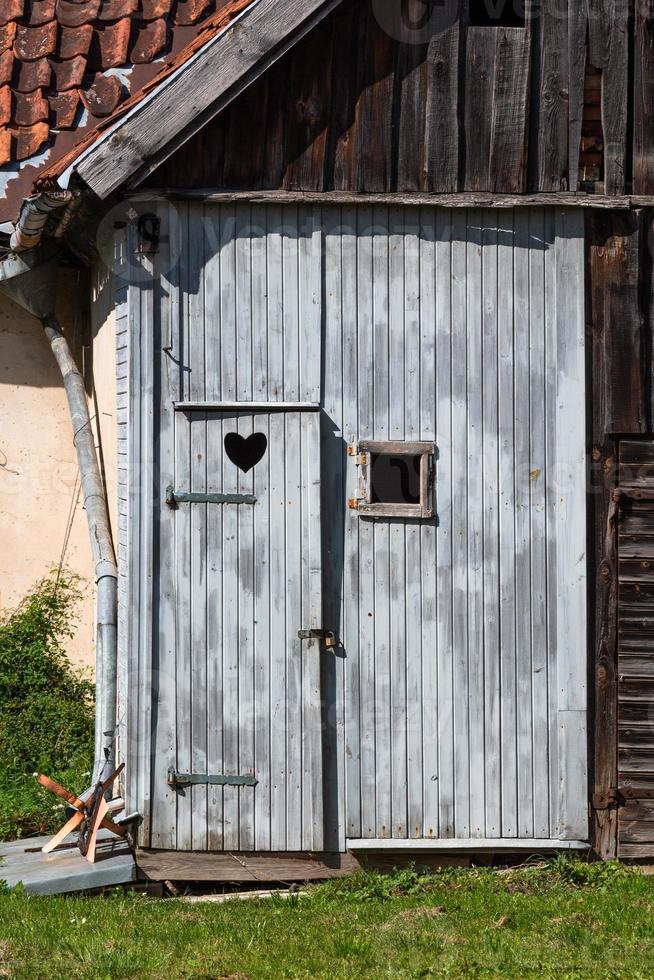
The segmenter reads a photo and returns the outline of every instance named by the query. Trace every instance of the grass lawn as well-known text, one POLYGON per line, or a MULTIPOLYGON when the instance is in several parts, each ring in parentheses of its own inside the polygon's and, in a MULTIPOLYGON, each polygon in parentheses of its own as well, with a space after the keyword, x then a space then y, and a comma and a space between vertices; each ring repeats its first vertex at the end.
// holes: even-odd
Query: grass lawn
POLYGON ((309 889, 309 895, 221 905, 199 905, 118 892, 99 898, 30 898, 15 892, 0 895, 0 976, 23 978, 136 978, 391 977, 608 977, 650 978, 654 976, 654 878, 614 865, 589 865, 560 857, 548 865, 499 873, 489 870, 450 870, 422 877, 409 870, 386 876, 367 874, 309 889))

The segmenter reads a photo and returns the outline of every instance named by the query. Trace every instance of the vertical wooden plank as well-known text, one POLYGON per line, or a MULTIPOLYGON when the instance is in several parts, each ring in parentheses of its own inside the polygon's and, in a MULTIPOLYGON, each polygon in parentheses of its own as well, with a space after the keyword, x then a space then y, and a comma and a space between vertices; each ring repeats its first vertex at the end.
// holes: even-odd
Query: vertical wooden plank
POLYGON ((395 90, 396 110, 394 114, 397 120, 394 167, 396 172, 395 187, 403 192, 417 192, 423 189, 426 114, 425 107, 427 82, 426 59, 426 47, 423 43, 395 44, 395 90))
POLYGON ((453 215, 451 285, 452 346, 452 386, 451 391, 452 413, 452 563, 453 589, 453 642, 452 651, 454 678, 453 687, 455 837, 470 837, 469 693, 468 658, 468 545, 466 529, 468 508, 467 455, 454 449, 467 444, 467 299, 466 276, 467 244, 467 212, 462 209, 453 215))
POLYGON ((467 580, 466 584, 468 611, 467 645, 470 766, 470 836, 479 838, 485 836, 485 801, 484 664, 483 496, 483 444, 484 428, 483 405, 483 381, 484 377, 483 354, 482 239, 481 211, 471 209, 468 213, 466 271, 467 305, 466 325, 467 343, 467 424, 466 435, 467 457, 467 580))
MULTIPOLYGON (((408 836, 423 837, 423 752, 422 634, 420 627, 422 620, 421 593, 421 528, 416 522, 406 522, 404 528, 406 544, 406 607, 405 644, 407 668, 407 722, 408 836)), ((409 440, 418 440, 420 432, 420 366, 421 360, 420 329, 420 226, 418 214, 415 209, 405 209, 404 225, 405 231, 405 265, 404 272, 405 294, 405 437, 409 440)))
MULTIPOLYGON (((392 778, 392 835, 401 838, 409 836, 408 809, 408 726, 411 722, 408 714, 407 695, 406 608, 406 546, 403 523, 398 521, 391 523, 389 531, 390 565, 390 620, 391 756, 392 778)), ((394 206, 389 211, 389 357, 389 439, 405 440, 406 371, 405 366, 405 264, 404 209, 394 206)))
MULTIPOLYGON (((207 743, 208 773, 224 773, 223 731, 224 727, 223 700, 223 586, 224 578, 223 507, 210 507, 207 517, 207 700, 208 728, 207 743)), ((209 491, 220 492, 222 488, 222 464, 224 452, 222 418, 213 418, 207 422, 207 484, 209 491)), ((207 820, 208 826, 207 845, 209 850, 221 850, 224 842, 223 813, 223 789, 214 785, 208 791, 207 820)), ((218 263, 212 263, 207 270, 207 282, 206 299, 208 308, 220 281, 218 263)), ((219 212, 214 212, 207 219, 219 223, 219 212)))
POLYGON ((440 193, 455 193, 459 186, 460 131, 459 112, 460 32, 460 22, 456 21, 450 28, 434 34, 430 40, 427 53, 427 88, 425 114, 425 171, 424 188, 427 192, 440 193))
POLYGON ((157 265, 164 284, 159 302, 155 304, 155 342, 160 350, 154 366, 159 371, 157 405, 159 497, 155 502, 158 512, 156 527, 158 555, 158 588, 156 593, 158 626, 153 663, 153 679, 158 690, 153 742, 153 772, 152 847, 175 849, 176 793, 167 783, 167 769, 176 764, 176 680, 175 676, 176 598, 175 512, 166 506, 163 499, 166 486, 175 485, 175 422, 174 401, 179 395, 179 291, 177 262, 180 226, 174 207, 170 205, 162 209, 161 220, 167 231, 168 242, 163 242, 157 265), (165 349, 168 340, 171 346, 169 350, 165 349))
POLYGON ((611 195, 624 194, 626 187, 629 65, 629 31, 630 12, 629 5, 621 0, 589 0, 588 24, 589 30, 589 61, 594 67, 602 70, 602 120, 604 143, 604 177, 605 193, 611 195))
POLYGON ((557 445, 557 326, 556 261, 556 220, 554 208, 545 211, 545 335, 546 383, 545 398, 547 475, 546 479, 547 535, 547 591, 548 687, 549 743, 549 793, 550 803, 549 826, 551 836, 556 839, 559 833, 558 764, 559 751, 557 669, 558 652, 556 644, 558 605, 556 510, 557 504, 556 471, 557 445))
POLYGON ((532 653, 532 736, 534 837, 548 838, 550 834, 548 659, 547 608, 547 557, 546 484, 547 476, 545 398, 546 369, 545 364, 545 255, 546 239, 544 210, 530 209, 529 214, 530 366, 530 460, 529 464, 530 520, 531 639, 532 653))
MULTIPOLYGON (((236 507, 223 507, 222 543, 223 555, 222 622, 223 626, 222 671, 223 761, 225 775, 240 775, 239 746, 239 631, 238 616, 239 594, 238 515, 236 507)), ((226 400, 236 400, 238 393, 238 324, 236 283, 237 261, 237 229, 240 216, 237 207, 228 207, 222 212, 220 273, 221 285, 221 341, 222 397, 226 400)), ((223 790, 223 846, 227 849, 240 849, 238 788, 227 786, 223 790)), ((238 470, 221 452, 222 467, 221 480, 224 493, 238 493, 238 470)), ((224 416, 220 440, 223 446, 227 434, 238 432, 238 419, 234 416, 224 416)))
POLYGON ((484 773, 485 837, 501 837, 501 752, 500 729, 500 661, 501 651, 499 629, 499 429, 498 399, 499 395, 498 306, 498 291, 507 287, 498 281, 498 213, 489 210, 482 212, 482 304, 483 440, 482 476, 483 484, 483 568, 484 746, 484 773))
POLYGON ((634 135, 633 140, 633 194, 646 195, 654 194, 654 3, 650 0, 636 0, 634 20, 634 73, 633 96, 634 101, 633 116, 634 135))
POLYGON ((436 220, 436 397, 438 457, 436 463, 437 555, 438 728, 438 798, 439 814, 438 833, 440 838, 452 838, 455 833, 455 722, 453 709, 454 680, 453 585, 453 491, 452 478, 454 453, 452 388, 453 344, 453 327, 461 321, 452 316, 452 211, 438 209, 436 220))
POLYGON ((584 110, 584 94, 587 45, 586 47, 587 11, 585 4, 568 4, 568 53, 569 75, 569 119, 568 142, 568 169, 569 173, 568 186, 569 190, 576 191, 578 185, 582 129, 584 110))
MULTIPOLYGON (((207 505, 199 504, 190 508, 190 645, 191 772, 207 773, 207 652, 206 631, 207 599, 206 592, 207 524, 207 505)), ((204 303, 204 241, 203 210, 201 206, 192 206, 189 213, 188 270, 188 295, 186 311, 189 323, 189 395, 192 400, 201 401, 206 398, 206 369, 204 303)), ((192 492, 207 492, 207 416, 200 413, 190 422, 190 481, 188 485, 192 492)), ((188 790, 192 803, 192 820, 191 837, 192 849, 201 851, 207 849, 207 814, 208 786, 198 785, 188 790)))
POLYGON ((286 627, 286 769, 287 791, 286 805, 287 845, 288 849, 297 849, 302 841, 303 800, 302 795, 303 772, 302 765, 302 723, 303 717, 302 686, 304 643, 298 638, 298 631, 302 629, 302 514, 301 507, 302 487, 301 422, 298 413, 288 413, 284 417, 285 477, 285 492, 284 503, 286 514, 285 550, 286 554, 286 600, 285 605, 286 627))
MULTIPOLYGON (((369 693, 375 691, 374 521, 361 518, 359 522, 359 582, 360 620, 359 629, 360 711, 361 793, 362 817, 362 837, 375 837, 376 781, 375 704, 369 693)), ((364 206, 357 209, 357 281, 356 286, 357 308, 358 410, 358 435, 361 440, 373 438, 374 412, 373 389, 370 372, 373 361, 373 301, 372 288, 373 276, 372 233, 373 213, 371 208, 364 206)))
MULTIPOLYGON (((348 837, 363 837, 362 811, 360 710, 361 692, 359 668, 359 626, 361 613, 358 601, 344 604, 344 644, 346 655, 346 695, 345 716, 346 738, 346 813, 348 837)), ((359 365, 356 304, 350 299, 357 295, 357 208, 343 208, 342 257, 343 332, 343 382, 344 438, 349 446, 355 447, 359 437, 358 406, 358 375, 359 365)), ((348 509, 345 514, 345 581, 344 596, 358 595, 360 554, 359 549, 360 522, 355 511, 348 509)), ((346 501, 357 497, 359 491, 357 469, 348 458, 346 466, 346 501)))
POLYGON ((286 169, 283 186, 289 190, 320 191, 325 189, 325 178, 327 147, 330 134, 328 125, 330 114, 332 75, 330 71, 317 69, 318 65, 330 66, 333 58, 333 45, 339 41, 335 38, 332 19, 328 18, 308 35, 301 44, 288 55, 289 67, 289 90, 294 96, 287 101, 286 122, 286 152, 289 163, 286 169))
MULTIPOLYGON (((192 655, 191 650, 191 510, 186 506, 177 511, 175 520, 177 587, 178 591, 176 627, 177 743, 177 771, 192 772, 191 689, 192 655)), ((189 279, 188 249, 190 216, 190 206, 184 205, 179 208, 182 221, 182 248, 180 256, 180 311, 182 319, 180 359, 183 380, 182 397, 190 399, 191 342, 188 309, 189 279)), ((175 487, 188 488, 191 482, 191 445, 190 422, 188 417, 177 417, 175 428, 175 487)), ((176 849, 181 850, 192 850, 192 794, 187 790, 177 790, 177 828, 176 849)))
POLYGON ((489 190, 506 193, 523 193, 527 190, 528 102, 531 39, 529 31, 524 28, 497 28, 493 89, 492 94, 493 102, 489 168, 489 190))
POLYGON ((466 152, 465 190, 517 193, 526 190, 527 160, 527 99, 529 76, 530 36, 525 28, 500 28, 468 27, 467 32, 465 110, 466 152))
MULTIPOLYGON (((270 617, 270 758, 271 846, 273 850, 284 850, 287 845, 286 806, 286 644, 285 590, 286 586, 285 525, 286 519, 284 466, 284 416, 274 413, 269 418, 269 478, 270 572, 269 595, 270 617)), ((267 313, 268 398, 284 400, 284 372, 283 209, 276 206, 264 210, 267 236, 267 313)))
POLYGON ((356 171, 356 190, 360 192, 387 192, 393 190, 393 121, 392 117, 394 73, 393 69, 394 49, 393 39, 381 28, 371 7, 367 7, 362 15, 360 42, 363 46, 363 55, 360 59, 359 97, 356 110, 356 138, 354 152, 356 171))
POLYGON ((584 296, 579 287, 583 268, 583 215, 578 211, 557 211, 557 372, 558 376, 557 451, 557 568, 559 588, 557 619, 560 797, 560 835, 562 839, 586 839, 588 831, 586 752, 586 658, 585 654, 586 620, 586 516, 585 487, 579 476, 585 465, 585 349, 584 296))
MULTIPOLYGON (((334 630, 340 646, 339 653, 347 652, 345 645, 345 542, 346 486, 343 395, 344 299, 342 285, 342 215, 339 207, 325 207, 323 211, 325 252, 324 285, 325 300, 324 311, 323 391, 322 440, 321 450, 324 516, 323 525, 323 567, 325 628, 334 630)), ((325 809, 325 849, 330 850, 345 850, 345 824, 344 820, 346 772, 345 733, 345 656, 323 657, 322 672, 325 729, 324 750, 325 809)), ((346 602, 350 610, 354 603, 346 602)))
MULTIPOLYGON (((254 604, 253 608, 254 688, 254 728, 253 763, 257 784, 254 794, 254 846, 257 851, 271 849, 271 778, 272 774, 270 705, 271 701, 271 651, 274 640, 271 630, 271 588, 270 513, 271 507, 270 484, 271 451, 270 417, 258 414, 255 418, 255 431, 264 433, 268 441, 268 451, 253 472, 253 492, 257 500, 253 516, 253 544, 254 604)), ((266 400, 268 393, 268 353, 269 331, 268 306, 268 260, 266 211, 262 208, 251 208, 251 250, 250 257, 252 272, 251 293, 252 313, 252 400, 266 400)))
MULTIPOLYGON (((307 642, 302 661, 302 755, 303 774, 302 795, 302 825, 301 846, 303 850, 320 851, 324 850, 324 834, 321 676, 320 663, 323 645, 319 639, 307 642)), ((301 436, 301 454, 303 470, 302 499, 302 591, 303 623, 307 629, 323 629, 322 593, 323 589, 321 511, 321 480, 320 419, 318 413, 307 413, 300 416, 301 436)))
MULTIPOLYGON (((437 575, 437 528, 435 520, 421 524, 420 533, 421 579, 422 664, 423 760, 422 782, 423 786, 423 836, 437 838, 439 818, 438 714, 437 575)), ((420 216, 420 440, 436 442, 436 349, 437 303, 436 254, 437 210, 430 208, 422 208, 420 216)))
MULTIPOLYGON (((235 507, 238 549, 237 553, 239 585, 238 594, 238 641, 237 645, 239 720, 238 743, 239 774, 251 774, 255 767, 255 730, 254 707, 255 670, 254 653, 255 606, 254 589, 255 566, 254 535, 254 508, 249 506, 235 507)), ((251 208, 248 204, 238 207, 236 234, 236 302, 237 356, 237 400, 250 402, 253 398, 253 331, 254 325, 252 305, 252 239, 251 208)), ((254 795, 250 787, 240 787, 238 791, 239 845, 242 850, 253 850, 255 837, 254 820, 254 795)), ((238 431, 247 440, 256 430, 257 418, 244 416, 238 419, 238 431)), ((238 474, 238 493, 254 494, 254 472, 238 474)))
POLYGON ((515 215, 514 266, 514 423, 515 447, 514 461, 515 473, 515 589, 517 746, 518 764, 518 832, 520 836, 533 837, 532 661, 531 628, 530 466, 530 306, 529 283, 529 212, 525 209, 517 209, 515 215))
MULTIPOLYGON (((374 547, 374 577, 375 679, 374 700, 375 704, 376 788, 376 837, 391 837, 392 829, 391 748, 393 737, 391 728, 392 698, 390 651, 390 529, 387 521, 373 523, 374 547)), ((389 332, 389 297, 392 286, 389 274, 389 252, 388 211, 384 206, 374 207, 370 243, 372 254, 372 299, 374 415, 373 430, 375 439, 388 440, 390 423, 389 332)))
POLYGON ((516 553, 515 502, 515 437, 514 366, 515 355, 514 314, 515 273, 513 259, 514 228, 515 212, 500 212, 498 239, 498 280, 503 286, 498 291, 499 402, 498 407, 499 442, 499 532, 500 542, 499 565, 500 611, 501 735, 501 775, 502 837, 518 836, 517 781, 516 694, 516 634, 515 630, 516 584, 515 558, 516 553))
POLYGON ((465 121, 465 156, 464 191, 490 191, 489 167, 491 155, 495 58, 495 31, 484 28, 467 27, 466 36, 465 95, 464 115, 465 121))
MULTIPOLYGON (((271 845, 273 850, 286 850, 288 845, 287 820, 287 771, 286 748, 287 712, 287 627, 285 611, 286 599, 286 549, 285 545, 286 521, 285 455, 284 451, 285 427, 284 415, 275 413, 270 416, 269 427, 270 503, 270 634, 271 638, 270 671, 271 845)), ((269 266, 272 282, 272 271, 282 256, 274 254, 272 240, 269 245, 269 266)))
POLYGON ((538 86, 531 137, 536 146, 537 162, 534 189, 541 192, 556 192, 568 189, 568 166, 569 126, 568 85, 570 77, 568 43, 568 21, 566 13, 559 0, 542 0, 539 9, 540 31, 538 61, 541 76, 534 81, 538 86))

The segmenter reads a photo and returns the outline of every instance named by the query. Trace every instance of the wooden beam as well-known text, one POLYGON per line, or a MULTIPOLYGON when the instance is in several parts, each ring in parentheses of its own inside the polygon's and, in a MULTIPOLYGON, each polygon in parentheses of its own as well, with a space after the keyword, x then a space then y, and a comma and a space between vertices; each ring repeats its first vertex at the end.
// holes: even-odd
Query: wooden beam
POLYGON ((159 85, 150 95, 140 102, 85 154, 76 166, 77 173, 100 198, 104 199, 127 182, 133 183, 141 180, 274 64, 339 4, 342 0, 257 0, 223 31, 159 85))
POLYGON ((368 851, 416 851, 420 852, 439 851, 503 851, 518 852, 526 850, 530 852, 566 850, 588 850, 590 845, 585 841, 576 840, 503 838, 485 839, 469 838, 417 839, 399 839, 377 838, 375 839, 348 839, 346 843, 348 850, 353 852, 368 851))
POLYGON ((267 191, 224 191, 215 188, 185 189, 158 187, 132 191, 127 196, 134 201, 150 201, 154 198, 161 197, 172 200, 186 200, 218 204, 231 204, 243 202, 263 204, 314 204, 325 205, 332 204, 341 206, 381 204, 387 206, 421 206, 505 208, 530 207, 576 207, 600 209, 625 210, 646 206, 654 206, 654 197, 636 197, 632 196, 610 197, 601 195, 578 193, 497 194, 486 192, 470 192, 454 194, 405 193, 355 193, 343 191, 312 192, 275 190, 267 191))

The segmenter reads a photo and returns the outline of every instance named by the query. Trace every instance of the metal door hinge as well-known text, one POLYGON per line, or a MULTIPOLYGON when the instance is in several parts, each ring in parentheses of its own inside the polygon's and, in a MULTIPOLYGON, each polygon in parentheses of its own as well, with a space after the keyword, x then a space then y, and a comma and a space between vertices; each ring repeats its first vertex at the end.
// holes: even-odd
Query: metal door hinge
POLYGON ((172 787, 182 787, 194 785, 244 786, 249 786, 253 787, 257 785, 258 781, 254 776, 199 774, 177 772, 174 768, 169 768, 167 776, 167 784, 172 787))
POLYGON ((331 649, 336 648, 336 637, 333 631, 317 629, 304 629, 298 631, 298 637, 302 640, 319 639, 324 640, 326 648, 331 649))
POLYGON ((599 793, 594 794, 592 798, 592 805, 594 810, 605 810, 621 805, 621 794, 617 788, 611 788, 605 794, 599 793))
POLYGON ((176 508, 179 503, 209 503, 222 504, 253 505, 257 503, 257 498, 252 495, 229 494, 219 493, 200 493, 176 491, 171 485, 166 489, 166 502, 169 507, 176 508))

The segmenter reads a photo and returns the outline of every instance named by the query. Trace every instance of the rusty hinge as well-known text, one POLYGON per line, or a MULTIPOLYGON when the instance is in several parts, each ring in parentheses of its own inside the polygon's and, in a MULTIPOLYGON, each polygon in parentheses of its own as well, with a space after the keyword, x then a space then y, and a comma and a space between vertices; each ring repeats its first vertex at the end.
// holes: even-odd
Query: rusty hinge
POLYGON ((592 800, 593 810, 606 810, 621 804, 621 794, 617 788, 611 788, 605 794, 601 793, 597 793, 593 795, 592 800))
POLYGON ((368 454, 359 452, 357 447, 350 445, 347 450, 348 454, 352 459, 355 466, 366 466, 368 463, 368 454))

